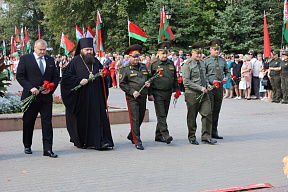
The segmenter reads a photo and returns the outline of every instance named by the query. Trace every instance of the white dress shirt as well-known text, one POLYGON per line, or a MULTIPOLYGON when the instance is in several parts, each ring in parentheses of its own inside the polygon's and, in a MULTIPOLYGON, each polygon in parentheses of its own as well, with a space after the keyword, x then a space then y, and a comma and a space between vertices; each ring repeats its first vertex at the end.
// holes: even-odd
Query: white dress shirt
MULTIPOLYGON (((33 54, 38 65, 38 66, 40 70, 40 64, 39 63, 40 59, 38 58, 40 58, 34 51, 33 54)), ((46 63, 44 55, 41 59, 42 62, 44 67, 44 73, 46 69, 46 63)))

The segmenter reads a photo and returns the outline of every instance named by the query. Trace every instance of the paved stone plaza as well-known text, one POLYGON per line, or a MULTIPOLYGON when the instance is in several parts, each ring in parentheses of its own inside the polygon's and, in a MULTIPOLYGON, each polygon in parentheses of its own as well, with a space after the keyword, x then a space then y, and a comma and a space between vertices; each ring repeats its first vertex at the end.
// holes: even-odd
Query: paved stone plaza
MULTIPOLYGON (((54 129, 54 152, 60 156, 55 159, 42 156, 41 130, 35 130, 32 147, 33 155, 24 155, 22 141, 22 131, 8 132, 0 132, 0 191, 143 191, 199 191, 240 186, 257 183, 269 183, 275 186, 287 185, 288 180, 283 171, 282 159, 288 155, 288 105, 269 103, 261 101, 224 99, 219 124, 219 133, 225 140, 218 140, 218 144, 214 146, 203 144, 197 146, 189 144, 187 137, 186 112, 186 106, 184 100, 184 96, 180 96, 176 108, 171 104, 168 119, 169 130, 174 139, 170 145, 153 141, 156 123, 156 119, 153 102, 148 102, 147 107, 150 113, 150 122, 142 125, 141 136, 145 151, 139 151, 126 138, 130 128, 129 124, 114 125, 111 127, 115 145, 114 149, 109 151, 83 150, 76 148, 69 141, 69 137, 66 128, 54 129)), ((122 91, 111 88, 108 103, 126 106, 126 102, 122 91)), ((197 140, 201 141, 201 129, 200 116, 198 119, 197 140)), ((17 83, 13 81, 13 86, 8 89, 13 92, 19 90, 17 83)), ((58 89, 55 94, 60 94, 58 89)))

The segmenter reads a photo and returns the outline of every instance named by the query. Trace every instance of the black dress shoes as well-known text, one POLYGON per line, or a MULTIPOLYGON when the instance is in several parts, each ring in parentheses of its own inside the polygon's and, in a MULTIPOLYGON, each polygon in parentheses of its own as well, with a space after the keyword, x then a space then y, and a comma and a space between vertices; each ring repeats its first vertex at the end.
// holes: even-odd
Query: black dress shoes
POLYGON ((144 150, 144 148, 142 144, 137 145, 136 146, 135 145, 136 149, 140 150, 144 150))
POLYGON ((100 148, 102 150, 108 149, 110 147, 109 143, 105 143, 101 145, 100 148))
POLYGON ((132 144, 135 144, 134 140, 132 139, 134 138, 132 138, 128 136, 127 135, 127 139, 131 141, 132 144))
POLYGON ((43 156, 48 156, 52 158, 57 158, 58 156, 59 155, 55 154, 51 151, 44 151, 43 156))
POLYGON ((223 139, 223 137, 218 135, 219 134, 214 134, 216 135, 212 135, 212 138, 219 139, 223 139))
POLYGON ((191 144, 198 145, 199 145, 198 141, 196 140, 191 140, 189 141, 191 144))
POLYGON ((173 141, 173 137, 171 136, 169 136, 166 141, 167 144, 169 144, 173 141))
POLYGON ((158 138, 160 137, 157 137, 156 136, 155 141, 160 142, 166 142, 164 138, 162 137, 158 138))
POLYGON ((25 148, 24 151, 25 154, 32 154, 32 151, 30 147, 29 148, 25 148))
POLYGON ((202 142, 206 144, 210 144, 213 145, 217 143, 217 141, 216 140, 208 139, 206 140, 202 140, 202 142))

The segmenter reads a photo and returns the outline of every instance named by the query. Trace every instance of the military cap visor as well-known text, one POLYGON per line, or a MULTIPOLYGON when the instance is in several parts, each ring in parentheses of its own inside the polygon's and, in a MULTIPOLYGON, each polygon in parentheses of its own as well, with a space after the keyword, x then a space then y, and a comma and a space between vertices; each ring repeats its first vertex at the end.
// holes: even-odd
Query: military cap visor
POLYGON ((281 53, 278 51, 273 51, 272 54, 275 55, 281 53))
POLYGON ((135 57, 140 56, 140 52, 142 51, 142 46, 138 45, 139 44, 135 44, 131 46, 125 51, 125 54, 131 56, 135 57))
POLYGON ((210 41, 207 45, 211 47, 209 48, 216 49, 220 49, 220 47, 222 44, 222 40, 218 39, 214 39, 210 41))
POLYGON ((194 51, 198 53, 202 53, 203 52, 203 48, 207 45, 205 42, 201 41, 199 42, 198 42, 191 46, 192 47, 192 51, 194 51))
POLYGON ((155 48, 159 51, 165 52, 169 52, 169 50, 172 45, 170 42, 166 41, 165 41, 163 42, 162 42, 156 45, 155 48))

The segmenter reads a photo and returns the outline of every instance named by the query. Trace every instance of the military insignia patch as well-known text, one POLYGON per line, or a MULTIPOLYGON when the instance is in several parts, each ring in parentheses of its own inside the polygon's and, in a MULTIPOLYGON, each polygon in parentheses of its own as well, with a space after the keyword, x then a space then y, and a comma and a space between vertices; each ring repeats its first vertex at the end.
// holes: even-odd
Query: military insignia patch
POLYGON ((122 79, 122 74, 119 74, 119 79, 122 79))

